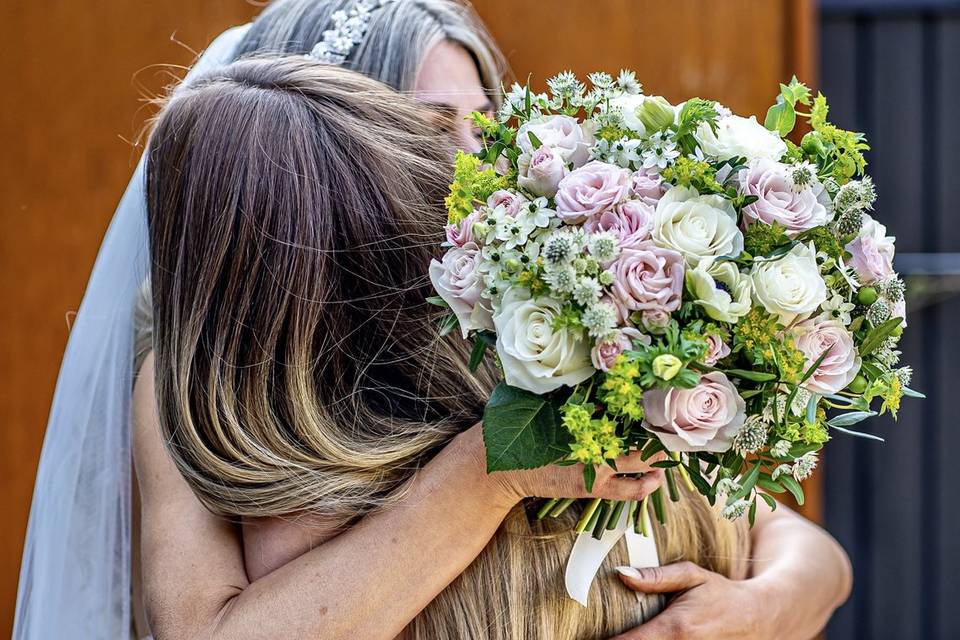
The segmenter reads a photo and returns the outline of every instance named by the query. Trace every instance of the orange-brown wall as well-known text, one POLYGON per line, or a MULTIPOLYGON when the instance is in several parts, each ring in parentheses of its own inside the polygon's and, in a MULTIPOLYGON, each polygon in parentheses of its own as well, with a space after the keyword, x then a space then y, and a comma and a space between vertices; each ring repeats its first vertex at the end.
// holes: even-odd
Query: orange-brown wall
MULTIPOLYGON (((263 4, 238 0, 168 0, 148 3, 141 0, 100 0, 93 2, 51 0, 40 2, 5 2, 0 9, 0 21, 5 27, 0 49, 6 79, 0 98, 0 415, 0 507, 6 518, 0 530, 0 637, 10 634, 22 543, 44 427, 72 311, 77 308, 100 241, 141 149, 132 144, 148 112, 140 97, 154 94, 169 78, 163 64, 187 64, 221 29, 249 20, 263 4)), ((812 68, 810 0, 558 0, 477 0, 475 4, 504 48, 518 76, 542 79, 565 67, 580 72, 634 68, 649 91, 676 100, 694 94, 720 99, 737 111, 761 114, 775 94, 776 84, 795 71, 809 79, 812 68)))

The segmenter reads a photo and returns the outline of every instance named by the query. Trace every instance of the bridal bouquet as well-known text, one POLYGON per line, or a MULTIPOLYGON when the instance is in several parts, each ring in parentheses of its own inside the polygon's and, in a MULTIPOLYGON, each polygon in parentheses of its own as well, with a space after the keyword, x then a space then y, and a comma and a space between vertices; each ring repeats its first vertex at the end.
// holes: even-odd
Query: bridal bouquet
MULTIPOLYGON (((486 406, 483 423, 488 472, 582 462, 588 490, 599 466, 635 449, 665 472, 667 494, 675 500, 682 486, 722 503, 722 515, 733 520, 747 513, 752 525, 759 497, 776 507, 769 494, 789 492, 802 504, 802 483, 816 468, 818 452, 834 431, 880 439, 848 428, 887 410, 895 416, 903 396, 921 396, 908 388, 911 368, 898 366, 898 341, 905 325, 904 284, 893 268, 894 239, 871 214, 876 192, 865 170, 866 138, 827 122, 828 102, 795 79, 783 86, 764 123, 737 115, 716 102, 695 97, 679 105, 644 93, 632 72, 590 74, 588 87, 568 71, 549 80, 547 95, 514 84, 496 118, 472 115, 485 140, 479 154, 458 154, 449 198, 445 256, 429 266, 437 296, 429 300, 450 310, 442 319, 442 331, 458 330, 474 342, 470 366, 476 368, 491 348, 504 377, 486 406), (787 139, 800 117, 810 128, 798 145, 787 139)), ((595 500, 586 505, 577 530, 599 535, 622 517, 623 503, 595 500)), ((659 491, 640 504, 626 504, 637 528, 646 530, 649 507, 663 521, 663 494, 659 491)), ((561 513, 572 501, 549 500, 539 516, 561 513)))

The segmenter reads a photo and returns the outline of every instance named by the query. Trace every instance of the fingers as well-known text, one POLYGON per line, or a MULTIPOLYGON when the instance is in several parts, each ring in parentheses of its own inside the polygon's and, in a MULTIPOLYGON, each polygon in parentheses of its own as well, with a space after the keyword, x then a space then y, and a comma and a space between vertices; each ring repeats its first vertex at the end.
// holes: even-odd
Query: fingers
POLYGON ((709 572, 693 563, 684 561, 659 567, 636 568, 630 567, 617 567, 618 574, 622 582, 631 589, 645 593, 678 593, 699 586, 706 582, 710 576, 709 572))
POLYGON ((665 458, 665 454, 659 453, 646 460, 642 460, 642 451, 636 450, 626 455, 618 457, 615 461, 618 473, 633 473, 646 472, 652 470, 652 463, 665 458))
POLYGON ((664 479, 664 472, 659 468, 645 473, 641 476, 636 478, 621 476, 614 476, 607 479, 601 484, 595 488, 594 497, 618 500, 640 500, 652 493, 661 486, 664 479))
POLYGON ((662 613, 656 616, 649 621, 624 633, 611 638, 610 640, 683 640, 693 637, 687 624, 671 614, 669 608, 662 613))

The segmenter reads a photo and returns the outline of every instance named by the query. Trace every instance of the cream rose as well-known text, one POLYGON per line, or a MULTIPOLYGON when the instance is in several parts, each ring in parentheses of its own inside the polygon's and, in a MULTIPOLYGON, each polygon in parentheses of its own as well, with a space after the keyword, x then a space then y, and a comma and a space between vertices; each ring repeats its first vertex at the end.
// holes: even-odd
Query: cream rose
POLYGON ((749 118, 733 115, 729 115, 718 119, 716 133, 706 124, 701 124, 694 134, 704 154, 723 160, 739 157, 745 158, 749 161, 758 158, 765 158, 771 160, 780 160, 787 150, 785 143, 777 134, 768 130, 758 122, 754 115, 749 118))
POLYGON ((657 202, 651 239, 659 246, 675 250, 683 255, 688 265, 696 265, 702 258, 729 255, 736 256, 743 251, 743 236, 737 225, 736 211, 727 199, 717 195, 700 195, 695 189, 674 186, 657 202))
POLYGON ((797 244, 787 255, 776 259, 755 263, 750 275, 753 287, 753 299, 770 313, 777 316, 782 324, 788 325, 797 319, 804 319, 817 309, 826 299, 826 286, 820 274, 816 259, 816 250, 811 244, 797 244))
POLYGON ((730 262, 717 262, 712 258, 705 258, 695 268, 686 271, 686 286, 695 304, 702 307, 710 318, 722 322, 735 323, 750 311, 752 287, 750 278, 741 274, 736 265, 730 262))
POLYGON ((504 296, 499 308, 493 316, 493 322, 497 335, 497 352, 501 362, 507 384, 538 394, 548 393, 564 385, 572 386, 591 377, 596 371, 591 361, 591 345, 582 331, 568 327, 555 327, 554 322, 561 312, 563 304, 549 297, 532 298, 516 289, 510 289, 504 296))
POLYGON ((811 366, 826 352, 827 354, 817 369, 803 385, 809 391, 823 395, 837 393, 851 383, 861 368, 861 359, 857 353, 852 334, 839 322, 827 316, 809 319, 797 325, 793 332, 797 348, 804 354, 807 368, 811 366))
POLYGON ((552 152, 560 157, 565 164, 578 168, 586 163, 589 159, 589 150, 595 140, 589 128, 582 127, 580 123, 573 117, 562 115, 554 115, 533 120, 521 126, 517 134, 517 143, 523 153, 531 154, 535 151, 530 135, 531 131, 544 147, 548 147, 552 152))
POLYGON ((643 427, 655 434, 670 451, 679 452, 703 451, 722 452, 729 450, 734 436, 746 419, 746 403, 723 372, 712 372, 703 375, 699 384, 691 389, 676 388, 648 390, 643 395, 644 418, 643 427))
POLYGON ((450 307, 458 318, 462 334, 465 339, 471 330, 488 329, 493 328, 490 311, 481 296, 484 286, 482 275, 478 268, 481 261, 481 252, 475 243, 469 242, 461 247, 454 247, 448 250, 441 261, 432 260, 428 270, 432 284, 439 295, 450 307))

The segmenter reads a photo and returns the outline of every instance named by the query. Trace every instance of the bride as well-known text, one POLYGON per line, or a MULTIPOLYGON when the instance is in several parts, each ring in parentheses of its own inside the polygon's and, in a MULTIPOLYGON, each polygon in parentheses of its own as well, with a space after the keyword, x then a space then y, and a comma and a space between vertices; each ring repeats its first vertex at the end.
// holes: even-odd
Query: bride
MULTIPOLYGON (((403 486, 402 495, 377 496, 359 510, 378 508, 326 543, 325 539, 344 528, 343 512, 308 498, 308 490, 277 494, 318 508, 295 523, 246 520, 242 547, 235 528, 205 511, 169 462, 153 420, 152 363, 148 363, 137 387, 137 456, 144 498, 144 544, 151 609, 161 637, 185 637, 206 630, 211 636, 242 637, 256 633, 306 635, 306 629, 322 630, 324 637, 337 635, 337 628, 373 638, 399 629, 465 568, 484 546, 514 502, 526 495, 573 495, 582 490, 571 481, 577 474, 548 470, 509 477, 486 476, 473 462, 482 454, 475 426, 443 446, 438 442, 421 454, 422 470, 404 484, 407 467, 381 474, 353 459, 344 481, 375 478, 382 490, 403 486), (312 545, 317 548, 265 576, 312 545), (340 598, 335 606, 321 605, 334 597, 340 598)), ((752 535, 754 560, 748 581, 729 581, 709 572, 678 564, 627 582, 647 590, 688 591, 655 620, 671 624, 694 621, 711 637, 750 635, 749 630, 784 625, 779 637, 805 637, 817 630, 845 593, 846 569, 834 544, 823 534, 785 511, 763 515, 752 535)), ((79 574, 84 567, 53 534, 38 544, 28 545, 21 588, 17 637, 53 637, 36 630, 41 617, 24 614, 31 611, 60 611, 64 629, 76 631, 78 621, 89 625, 81 637, 117 637, 106 618, 124 609, 103 600, 99 612, 77 608, 91 590, 85 580, 70 581, 58 589, 32 578, 55 573, 31 571, 48 551, 79 574)), ((326 2, 279 2, 259 19, 261 43, 277 24, 290 30, 276 41, 310 41, 306 24, 317 34, 329 22, 310 13, 330 9, 326 2)), ((536 566, 540 578, 553 578, 566 553, 560 552, 551 565, 517 557, 511 548, 500 545, 506 558, 527 572, 536 566)), ((37 522, 54 515, 40 488, 56 485, 38 480, 30 537, 37 542, 37 522)), ((72 462, 76 451, 65 453, 50 444, 57 431, 50 432, 41 472, 72 462)), ((100 563, 100 572, 122 584, 122 557, 102 554, 85 556, 100 563)), ((451 2, 401 2, 383 14, 397 28, 408 5, 451 8, 451 2)), ((89 326, 94 277, 88 292, 77 331, 89 326)), ((401 89, 413 88, 409 74, 385 79, 401 89)), ((382 57, 384 67, 406 68, 395 54, 382 57)), ((121 261, 104 262, 103 253, 97 267, 122 270, 121 261)), ((103 466, 87 465, 84 482, 96 471, 104 478, 103 466)), ((319 406, 324 412, 344 411, 343 402, 319 406)), ((363 70, 376 76, 389 74, 369 62, 363 70)), ((71 354, 69 350, 57 398, 61 398, 71 354)), ((514 512, 500 530, 510 532, 518 519, 514 512)), ((345 498, 359 499, 351 489, 338 497, 343 508, 345 498)), ((55 408, 50 420, 53 431, 62 412, 55 408)), ((509 598, 512 605, 503 615, 513 615, 520 599, 509 598)), ((355 51, 347 64, 359 66, 360 54, 355 51)), ((115 357, 122 366, 122 354, 106 353, 101 358, 115 357)), ((443 607, 446 590, 431 607, 443 607)), ((125 229, 114 224, 109 240, 125 229)), ((476 53, 466 58, 484 69, 476 53)), ((618 585, 603 584, 602 597, 618 585)), ((122 470, 122 458, 108 461, 122 470)), ((654 623, 640 628, 656 634, 654 623)), ((462 421, 446 435, 470 424, 462 421)), ((96 535, 86 537, 88 543, 101 542, 96 535)), ((631 487, 632 492, 648 491, 650 487, 631 487)), ((103 460, 90 453, 83 460, 103 460)), ((424 60, 419 76, 429 70, 424 60)), ((422 239, 431 244, 436 234, 422 239)), ((75 352, 76 331, 70 345, 75 352)))

